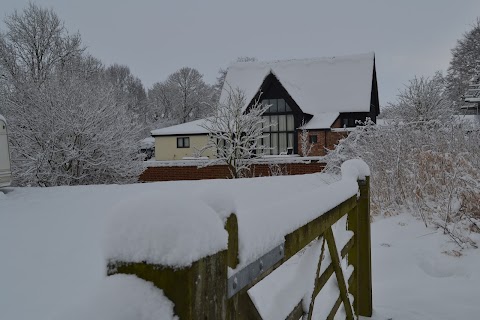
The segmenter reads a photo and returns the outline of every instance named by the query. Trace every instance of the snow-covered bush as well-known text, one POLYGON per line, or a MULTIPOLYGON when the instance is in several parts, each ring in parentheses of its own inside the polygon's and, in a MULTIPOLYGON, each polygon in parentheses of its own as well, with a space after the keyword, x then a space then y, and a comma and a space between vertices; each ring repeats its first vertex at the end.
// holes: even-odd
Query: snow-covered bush
MULTIPOLYGON (((136 104, 125 94, 121 94, 117 76, 122 67, 116 67, 106 70, 101 62, 84 52, 79 34, 70 35, 55 12, 30 3, 21 13, 16 11, 5 19, 6 31, 0 33, 0 111, 9 120, 9 135, 14 183, 18 185, 31 185, 44 186, 135 182, 143 169, 142 163, 143 155, 139 155, 138 144, 143 129, 137 119, 140 103, 136 104)), ((142 86, 137 78, 136 85, 141 97, 142 86)), ((123 68, 127 76, 130 70, 123 68)))
POLYGON ((461 246, 468 244, 475 246, 468 236, 470 231, 479 231, 480 211, 480 130, 461 123, 433 121, 410 122, 392 121, 384 126, 378 126, 371 122, 359 127, 339 143, 336 149, 327 154, 327 172, 337 172, 342 162, 352 158, 362 158, 368 163, 372 171, 371 188, 372 210, 373 214, 393 214, 406 210, 414 213, 423 219, 425 223, 440 227, 447 233, 461 246))
POLYGON ((80 77, 71 76, 67 79, 48 80, 48 85, 41 88, 32 88, 21 95, 17 94, 6 104, 11 126, 10 136, 14 177, 17 185, 32 185, 45 186, 135 182, 143 169, 141 161, 143 157, 138 151, 138 136, 141 130, 131 119, 125 105, 117 104, 112 87, 93 77, 86 81, 80 77))
POLYGON ((410 122, 415 121, 444 120, 448 119, 452 113, 452 103, 449 99, 445 91, 445 81, 441 73, 437 72, 432 78, 420 76, 413 79, 401 90, 397 96, 397 101, 389 105, 390 112, 395 118, 410 122))

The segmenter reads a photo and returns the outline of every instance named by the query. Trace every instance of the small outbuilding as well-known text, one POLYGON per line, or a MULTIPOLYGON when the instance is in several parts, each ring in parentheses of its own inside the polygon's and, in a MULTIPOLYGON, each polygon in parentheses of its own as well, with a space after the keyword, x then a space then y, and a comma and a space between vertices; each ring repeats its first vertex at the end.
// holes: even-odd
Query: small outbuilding
MULTIPOLYGON (((205 119, 202 119, 190 122, 159 129, 151 131, 151 135, 155 138, 155 160, 179 160, 193 157, 197 150, 199 150, 207 144, 208 140, 208 131, 203 126, 205 122, 205 119)), ((207 151, 207 155, 204 152, 203 156, 213 157, 213 151, 207 151)))

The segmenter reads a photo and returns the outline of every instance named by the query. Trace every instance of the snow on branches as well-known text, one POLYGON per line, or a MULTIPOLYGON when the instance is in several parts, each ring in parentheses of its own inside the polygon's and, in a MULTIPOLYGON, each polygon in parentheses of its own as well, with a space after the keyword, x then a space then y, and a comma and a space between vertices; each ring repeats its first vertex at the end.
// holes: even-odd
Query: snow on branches
POLYGON ((480 232, 480 144, 480 130, 468 124, 451 121, 441 121, 437 120, 409 122, 392 120, 386 125, 379 126, 369 122, 353 131, 333 150, 327 154, 327 172, 338 172, 340 164, 348 159, 361 158, 367 162, 372 171, 371 186, 372 212, 379 214, 394 214, 405 210, 413 212, 423 219, 425 223, 441 228, 446 233, 460 246, 478 246, 468 235, 471 231, 480 232))
POLYGON ((302 120, 300 137, 299 141, 300 146, 301 156, 305 157, 309 156, 314 145, 314 142, 310 143, 309 141, 309 137, 308 130, 304 128, 305 124, 305 120, 302 120))
POLYGON ((463 96, 469 85, 472 78, 475 74, 475 69, 476 61, 480 59, 480 18, 478 18, 473 24, 471 30, 464 33, 461 39, 458 39, 456 46, 451 50, 452 56, 446 77, 447 83, 447 91, 450 97, 450 99, 456 102, 458 107, 464 106, 463 96))
POLYGON ((263 154, 267 147, 261 144, 262 138, 268 136, 263 134, 263 129, 268 125, 261 115, 271 106, 261 104, 257 99, 253 104, 246 112, 242 112, 242 108, 246 103, 246 98, 244 92, 239 89, 227 88, 228 92, 226 100, 218 104, 213 117, 207 118, 203 127, 209 131, 209 139, 208 143, 199 153, 207 149, 212 149, 216 151, 217 158, 211 161, 206 165, 210 165, 222 163, 227 165, 233 179, 248 175, 252 159, 263 154))
POLYGON ((14 174, 17 184, 45 186, 135 182, 142 169, 142 160, 138 152, 138 134, 141 128, 133 123, 125 105, 117 105, 114 88, 94 79, 85 80, 77 77, 69 77, 67 81, 48 80, 48 87, 13 97, 7 105, 10 109, 12 154, 14 174))
POLYGON ((389 104, 390 111, 395 117, 400 118, 406 121, 427 121, 437 119, 447 119, 452 113, 452 102, 449 100, 445 91, 445 82, 443 76, 437 72, 432 78, 424 77, 416 77, 407 84, 404 89, 400 91, 397 97, 397 102, 389 104))
POLYGON ((0 68, 2 75, 0 86, 0 110, 8 118, 14 180, 17 185, 30 185, 45 186, 135 182, 143 169, 141 157, 138 152, 141 128, 136 122, 125 101, 119 99, 115 85, 110 82, 100 61, 84 53, 79 35, 70 36, 55 13, 30 3, 22 13, 14 13, 6 18, 7 32, 0 35, 0 68))

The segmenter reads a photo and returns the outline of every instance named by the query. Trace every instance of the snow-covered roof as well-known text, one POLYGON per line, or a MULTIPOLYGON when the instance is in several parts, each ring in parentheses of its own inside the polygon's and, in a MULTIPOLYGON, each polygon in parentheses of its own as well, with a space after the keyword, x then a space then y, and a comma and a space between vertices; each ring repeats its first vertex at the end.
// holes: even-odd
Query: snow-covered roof
POLYGON ((306 130, 315 129, 329 129, 335 121, 338 118, 339 114, 338 112, 332 112, 328 113, 325 113, 315 114, 311 120, 307 123, 304 125, 299 128, 301 129, 308 129, 306 130))
POLYGON ((152 136, 162 136, 175 135, 196 134, 208 134, 208 130, 207 130, 201 126, 205 124, 207 119, 201 119, 185 123, 164 128, 154 130, 150 131, 152 136))
MULTIPOLYGON (((302 110, 305 113, 313 115, 312 119, 303 127, 307 129, 328 129, 338 117, 340 112, 370 112, 370 104, 374 59, 374 52, 347 56, 265 62, 243 62, 230 65, 225 81, 225 86, 229 86, 234 89, 238 88, 245 92, 246 104, 243 108, 244 112, 249 103, 259 91, 266 77, 271 73, 275 76, 302 110)), ((205 118, 194 121, 151 131, 152 136, 198 134, 205 134, 209 132, 201 126, 205 123, 205 118)), ((228 89, 221 92, 220 102, 225 101, 228 95, 228 89)))
MULTIPOLYGON (((200 119, 190 122, 186 123, 163 128, 150 131, 152 136, 165 136, 176 135, 199 134, 208 134, 208 130, 201 126, 206 123, 206 119, 200 119)), ((338 117, 340 112, 327 112, 325 113, 314 114, 312 119, 300 128, 311 129, 329 129, 338 117)), ((146 145, 151 141, 147 139, 155 139, 152 137, 141 140, 141 146, 146 145)))
POLYGON ((5 118, 0 114, 0 121, 3 121, 6 125, 7 122, 5 118))
MULTIPOLYGON (((261 88, 263 81, 272 72, 305 114, 306 113, 313 115, 328 112, 368 112, 370 108, 371 89, 372 83, 374 60, 374 52, 369 53, 346 56, 296 60, 291 60, 268 62, 245 62, 232 64, 228 69, 225 81, 225 86, 229 86, 234 89, 238 88, 244 90, 248 104, 261 88)), ((223 90, 219 101, 225 101, 228 95, 228 90, 223 90)))

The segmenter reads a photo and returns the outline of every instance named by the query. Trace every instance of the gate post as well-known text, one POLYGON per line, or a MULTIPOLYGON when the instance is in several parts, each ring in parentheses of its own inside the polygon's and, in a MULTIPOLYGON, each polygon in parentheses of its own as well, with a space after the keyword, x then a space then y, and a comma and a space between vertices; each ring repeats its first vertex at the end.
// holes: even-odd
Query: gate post
MULTIPOLYGON (((240 294, 237 294, 227 300, 227 312, 226 319, 231 320, 260 320, 262 319, 248 293, 248 291, 240 294)), ((227 263, 228 267, 234 269, 238 266, 239 262, 238 256, 239 252, 238 225, 238 221, 236 216, 233 212, 226 220, 225 227, 228 233, 228 242, 227 263)))
POLYGON ((180 268, 170 267, 143 262, 135 263, 115 261, 109 262, 107 268, 107 275, 120 274, 129 274, 134 275, 146 281, 152 282, 157 288, 162 289, 166 297, 174 303, 174 313, 182 320, 209 319, 225 319, 227 310, 226 302, 227 296, 226 277, 227 279, 227 251, 223 250, 213 255, 205 257, 197 261, 193 262, 191 266, 180 268))
POLYGON ((358 300, 357 307, 357 315, 362 316, 371 317, 373 309, 372 306, 372 280, 371 257, 371 241, 370 218, 370 177, 366 176, 364 180, 359 180, 360 198, 358 199, 357 210, 357 231, 355 235, 356 239, 357 255, 357 265, 354 267, 358 268, 356 273, 357 277, 357 289, 356 287, 357 296, 354 298, 358 300))

